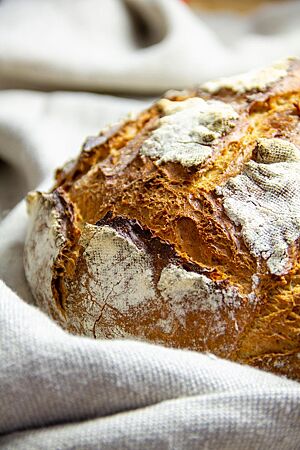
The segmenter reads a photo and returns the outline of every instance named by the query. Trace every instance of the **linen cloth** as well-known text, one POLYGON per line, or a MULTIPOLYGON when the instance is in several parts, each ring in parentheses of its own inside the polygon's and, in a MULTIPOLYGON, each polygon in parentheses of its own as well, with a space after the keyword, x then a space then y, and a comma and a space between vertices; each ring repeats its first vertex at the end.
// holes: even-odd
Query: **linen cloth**
POLYGON ((211 15, 203 12, 197 16, 177 0, 100 0, 42 0, 1 0, 0 5, 0 86, 10 88, 0 92, 0 279, 0 356, 0 449, 173 449, 298 449, 300 440, 300 384, 289 380, 203 354, 169 349, 135 341, 99 341, 68 335, 33 305, 33 300, 25 280, 22 259, 27 220, 24 200, 15 206, 31 188, 49 189, 54 168, 76 155, 85 137, 96 133, 106 124, 117 120, 129 111, 137 111, 149 104, 149 99, 120 98, 84 92, 42 92, 24 89, 28 87, 50 91, 59 88, 120 92, 127 94, 159 94, 166 88, 181 87, 242 70, 291 54, 300 55, 300 4, 295 1, 264 8, 243 18, 228 14, 211 15))
POLYGON ((69 89, 73 87, 137 93, 156 93, 169 88, 184 87, 212 78, 248 70, 258 65, 265 65, 285 55, 300 55, 299 22, 300 6, 297 0, 263 8, 243 18, 226 14, 201 14, 197 17, 180 0, 42 0, 2 0, 0 18, 0 56, 1 76, 10 82, 17 81, 34 85, 69 89))

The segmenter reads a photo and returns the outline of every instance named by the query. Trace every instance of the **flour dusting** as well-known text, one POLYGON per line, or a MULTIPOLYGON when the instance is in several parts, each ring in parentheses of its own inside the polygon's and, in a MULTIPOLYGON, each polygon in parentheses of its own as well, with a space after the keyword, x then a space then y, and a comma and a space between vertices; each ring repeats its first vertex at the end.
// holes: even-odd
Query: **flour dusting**
POLYGON ((244 93, 248 91, 255 90, 263 91, 275 82, 287 75, 287 71, 291 58, 277 62, 269 67, 258 70, 253 70, 246 73, 230 77, 226 77, 204 83, 201 88, 211 93, 215 93, 223 89, 229 89, 234 92, 239 93, 244 93))
MULTIPOLYGON (((50 312, 51 304, 54 308, 54 302, 52 290, 53 265, 56 259, 67 240, 65 232, 65 227, 58 211, 55 207, 56 205, 54 196, 51 194, 45 194, 37 192, 28 194, 27 203, 29 215, 29 223, 24 252, 24 264, 26 277, 32 290, 35 294, 45 311, 50 312)), ((56 313, 58 316, 59 312, 57 309, 56 313)))
POLYGON ((192 98, 182 101, 171 101, 167 99, 160 100, 158 104, 165 115, 160 118, 158 127, 153 131, 143 144, 140 151, 141 154, 156 160, 157 164, 161 164, 167 162, 177 162, 184 166, 189 167, 198 165, 204 162, 212 153, 212 146, 215 140, 228 132, 235 126, 235 122, 238 116, 232 106, 222 102, 213 100, 207 101, 200 98, 192 98))
POLYGON ((283 139, 259 139, 257 147, 257 161, 251 160, 245 166, 244 172, 228 181, 223 187, 217 188, 217 193, 223 196, 223 205, 227 214, 235 224, 241 226, 241 233, 246 244, 254 256, 263 258, 266 262, 270 273, 277 275, 281 275, 291 268, 289 257, 289 248, 300 236, 300 150, 293 144, 284 140, 283 139))
POLYGON ((202 309, 215 314, 224 306, 228 306, 233 309, 240 306, 240 299, 237 289, 232 286, 222 289, 218 284, 202 274, 188 271, 181 267, 170 264, 163 269, 157 286, 163 298, 169 301, 172 306, 173 311, 178 321, 185 327, 185 317, 188 312, 200 310, 202 309))
POLYGON ((102 226, 97 226, 86 224, 81 242, 84 247, 87 243, 83 256, 86 262, 89 275, 87 279, 89 291, 96 300, 98 309, 103 307, 116 309, 120 313, 126 313, 131 306, 135 307, 151 298, 155 297, 155 290, 153 285, 151 259, 144 251, 139 249, 129 239, 124 237, 111 227, 106 225, 102 226))

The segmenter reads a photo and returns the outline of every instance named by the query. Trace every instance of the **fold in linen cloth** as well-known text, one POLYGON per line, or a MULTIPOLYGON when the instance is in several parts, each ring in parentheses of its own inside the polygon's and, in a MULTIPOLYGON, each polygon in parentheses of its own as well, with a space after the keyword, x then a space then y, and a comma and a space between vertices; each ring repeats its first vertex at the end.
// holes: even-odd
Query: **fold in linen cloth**
POLYGON ((124 449, 241 449, 297 449, 300 441, 300 387, 298 383, 200 353, 168 349, 158 346, 132 341, 100 341, 68 335, 35 307, 25 304, 4 285, 0 284, 1 367, 0 376, 0 430, 4 435, 0 440, 0 447, 7 449, 99 449, 103 450, 124 449))
POLYGON ((2 0, 0 8, 0 85, 19 82, 23 86, 30 85, 46 87, 70 88, 133 93, 159 93, 166 89, 186 87, 212 78, 249 70, 258 65, 265 65, 285 56, 300 55, 300 5, 298 1, 285 1, 274 6, 268 5, 253 13, 243 17, 232 14, 214 14, 202 13, 197 16, 179 0, 63 0, 25 0, 2 0))
POLYGON ((300 442, 300 384, 295 382, 205 354, 165 348, 131 340, 98 341, 69 335, 35 307, 25 279, 22 259, 27 223, 24 195, 33 188, 50 189, 54 169, 76 155, 86 136, 95 134, 108 123, 117 121, 129 112, 143 109, 151 100, 122 98, 82 92, 43 92, 23 90, 28 86, 50 90, 56 87, 145 94, 159 93, 166 88, 181 87, 242 70, 290 54, 300 55, 300 3, 290 2, 266 8, 239 19, 234 15, 212 15, 202 13, 199 18, 178 0, 63 0, 25 0, 1 0, 0 5, 0 87, 24 88, 0 91, 0 280, 0 350, 0 449, 58 449, 176 449, 260 449, 297 450, 300 442))

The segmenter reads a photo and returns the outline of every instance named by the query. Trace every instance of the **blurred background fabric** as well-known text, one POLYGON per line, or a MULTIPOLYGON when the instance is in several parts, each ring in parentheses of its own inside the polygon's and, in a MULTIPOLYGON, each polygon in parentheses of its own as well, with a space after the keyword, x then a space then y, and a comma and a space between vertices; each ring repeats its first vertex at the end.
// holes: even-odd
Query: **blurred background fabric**
POLYGON ((28 303, 34 303, 25 279, 23 267, 23 250, 27 221, 24 195, 34 188, 50 189, 55 168, 77 155, 85 138, 132 111, 139 111, 168 89, 184 88, 221 76, 234 74, 263 66, 288 56, 300 56, 300 2, 296 0, 194 0, 188 1, 168 0, 0 0, 0 278, 3 282, 0 287, 0 431, 4 434, 2 448, 43 449, 89 448, 226 449, 237 448, 244 435, 243 449, 266 448, 296 450, 300 437, 300 385, 293 382, 219 360, 212 366, 208 355, 197 355, 124 342, 125 357, 118 366, 120 348, 109 342, 105 344, 68 336, 28 303), (123 387, 122 396, 136 395, 136 402, 125 401, 129 416, 119 418, 116 414, 125 411, 120 405, 104 413, 100 401, 107 385, 111 394, 118 383, 123 387), (184 391, 180 380, 188 380, 187 372, 177 363, 182 357, 193 358, 193 372, 184 391), (155 352, 162 352, 167 361, 161 368, 166 378, 153 362, 155 352), (102 357, 110 366, 110 384, 103 377, 102 357), (141 402, 143 389, 150 389, 153 400, 141 402), (132 369, 139 380, 139 389, 128 378, 132 369), (80 391, 76 404, 69 399, 76 389, 80 391), (68 376, 76 365, 76 379, 68 376), (135 440, 128 439, 129 433, 136 433, 135 440), (256 396, 255 385, 263 387, 256 396), (150 405, 152 409, 132 412, 150 405), (83 355, 82 348, 94 356, 83 355), (153 384, 148 388, 149 372, 153 384), (219 418, 219 408, 226 412, 219 418), (159 425, 160 434, 152 432, 159 425), (96 382, 101 387, 94 392, 96 382), (85 375, 92 370, 92 378, 85 375))
MULTIPOLYGON (((188 8, 179 0, 28 0, 2 0, 0 12, 0 80, 3 86, 14 85, 47 89, 72 89, 115 92, 129 94, 159 94, 170 87, 181 88, 214 78, 248 70, 258 65, 267 64, 286 55, 300 55, 300 5, 298 1, 256 2, 260 9, 253 9, 242 15, 234 10, 224 10, 227 1, 218 2, 220 10, 207 10, 208 1, 194 1, 195 9, 188 8)), ((250 4, 249 0, 235 2, 238 8, 239 4, 250 4)))

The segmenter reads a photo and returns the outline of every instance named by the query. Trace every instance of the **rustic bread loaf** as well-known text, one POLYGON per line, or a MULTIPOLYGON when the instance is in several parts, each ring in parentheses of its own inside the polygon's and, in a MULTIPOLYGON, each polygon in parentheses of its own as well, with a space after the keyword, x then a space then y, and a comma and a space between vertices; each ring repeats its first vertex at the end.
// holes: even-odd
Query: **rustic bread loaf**
POLYGON ((207 83, 193 90, 180 92, 172 91, 136 118, 130 117, 119 124, 86 141, 78 158, 57 172, 55 186, 50 193, 31 192, 28 197, 30 224, 25 249, 25 269, 27 278, 38 305, 70 332, 97 338, 130 337, 161 343, 169 346, 211 352, 219 356, 265 369, 300 380, 300 262, 299 255, 300 219, 300 61, 291 59, 260 71, 207 83))

